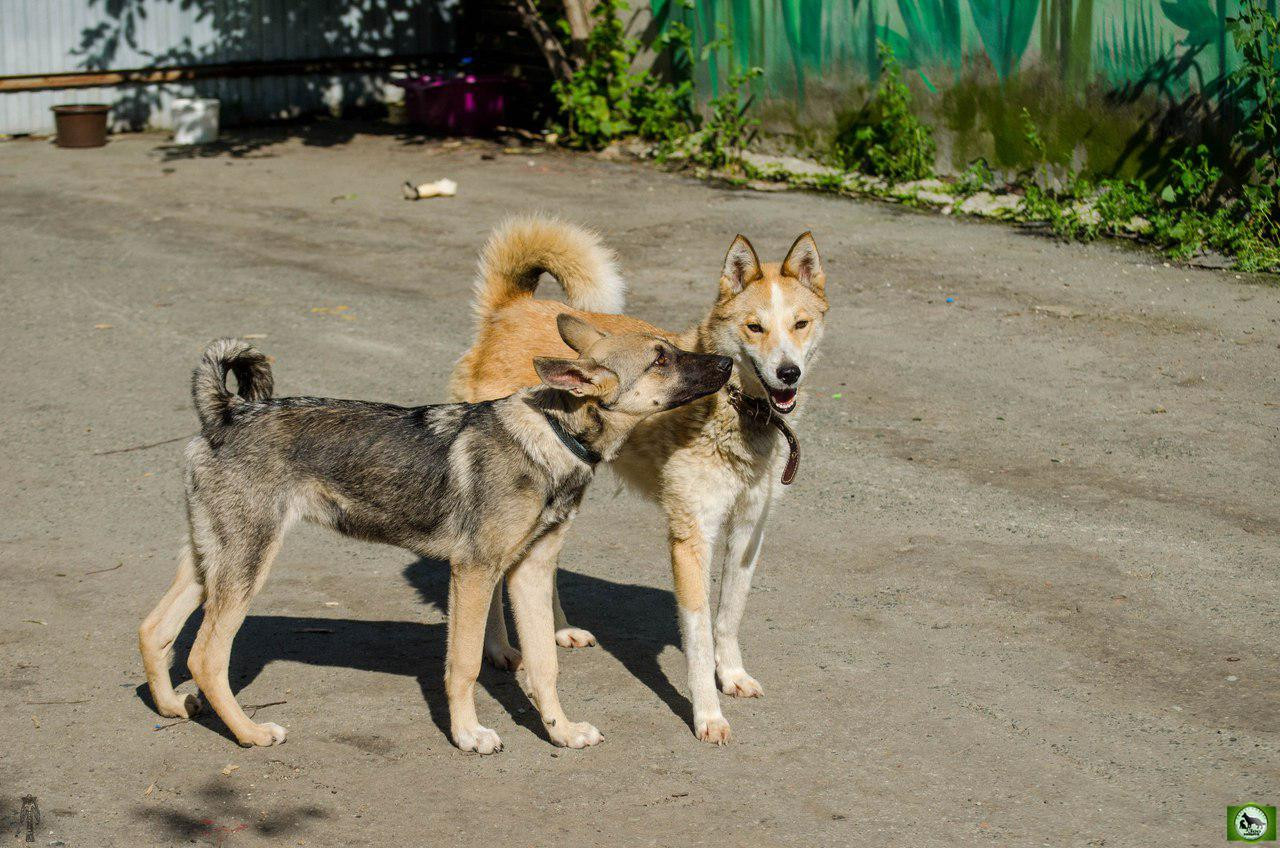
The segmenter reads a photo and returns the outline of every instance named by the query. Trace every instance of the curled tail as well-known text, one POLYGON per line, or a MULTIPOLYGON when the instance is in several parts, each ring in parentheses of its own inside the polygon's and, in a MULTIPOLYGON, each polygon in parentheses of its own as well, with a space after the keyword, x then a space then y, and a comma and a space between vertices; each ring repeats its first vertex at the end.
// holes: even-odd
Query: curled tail
POLYGON ((199 364, 193 373, 192 392, 195 407, 203 429, 207 434, 229 423, 236 409, 247 401, 259 401, 269 399, 273 393, 273 377, 266 357, 248 342, 236 339, 219 339, 208 344, 199 364), (228 372, 234 373, 238 384, 236 395, 232 394, 225 385, 228 372))
POLYGON ((615 254, 604 246, 598 234, 573 224, 542 216, 524 216, 508 220, 497 228, 482 250, 475 290, 474 310, 482 320, 515 300, 532 296, 544 271, 555 277, 564 289, 569 306, 589 312, 620 313, 624 306, 625 284, 617 270, 615 254))

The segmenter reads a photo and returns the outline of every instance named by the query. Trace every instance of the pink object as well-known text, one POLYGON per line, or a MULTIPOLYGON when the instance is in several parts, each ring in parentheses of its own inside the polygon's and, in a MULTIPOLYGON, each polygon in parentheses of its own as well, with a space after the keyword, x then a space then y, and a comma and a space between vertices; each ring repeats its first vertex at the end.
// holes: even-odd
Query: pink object
POLYGON ((499 126, 507 123, 507 111, 513 88, 513 80, 502 76, 468 76, 440 79, 424 76, 394 81, 405 90, 406 113, 409 122, 443 134, 458 135, 481 135, 492 132, 499 126))

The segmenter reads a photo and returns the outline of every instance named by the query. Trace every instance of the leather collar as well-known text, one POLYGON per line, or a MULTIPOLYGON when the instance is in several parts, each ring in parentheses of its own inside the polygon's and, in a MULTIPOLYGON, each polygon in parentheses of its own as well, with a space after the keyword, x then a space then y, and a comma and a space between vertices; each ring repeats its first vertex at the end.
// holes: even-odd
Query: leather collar
POLYGON ((600 454, 585 445, 576 437, 565 429, 561 422, 547 412, 543 411, 544 416, 555 434, 565 446, 571 452, 580 460, 589 465, 594 466, 600 462, 602 458, 600 454))
POLYGON ((730 403, 740 414, 746 416, 754 422, 774 426, 787 440, 789 450, 788 459, 781 478, 782 485, 790 485, 797 475, 800 458, 800 448, 798 440, 794 433, 768 401, 764 399, 744 394, 737 385, 727 385, 726 390, 730 403))

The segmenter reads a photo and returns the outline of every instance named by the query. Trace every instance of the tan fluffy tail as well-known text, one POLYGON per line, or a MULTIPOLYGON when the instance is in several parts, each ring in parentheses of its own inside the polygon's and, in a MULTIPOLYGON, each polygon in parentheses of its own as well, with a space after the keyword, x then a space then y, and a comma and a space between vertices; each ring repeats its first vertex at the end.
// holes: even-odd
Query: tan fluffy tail
POLYGON ((532 296, 544 271, 556 278, 565 291, 567 304, 575 308, 590 312, 619 313, 624 309, 625 284, 619 274, 614 253, 604 246, 597 233, 550 217, 524 216, 508 220, 496 229, 482 250, 475 290, 474 308, 481 319, 486 318, 515 300, 532 296))

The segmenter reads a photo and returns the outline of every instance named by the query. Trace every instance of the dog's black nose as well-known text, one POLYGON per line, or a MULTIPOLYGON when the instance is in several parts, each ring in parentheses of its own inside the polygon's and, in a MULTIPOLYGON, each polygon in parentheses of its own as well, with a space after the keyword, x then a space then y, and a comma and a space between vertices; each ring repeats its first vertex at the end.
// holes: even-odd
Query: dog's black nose
POLYGON ((781 381, 788 385, 794 385, 799 381, 801 374, 801 370, 799 366, 789 363, 778 367, 776 374, 781 381))
POLYGON ((730 357, 724 356, 717 356, 716 359, 717 360, 716 364, 717 368, 721 373, 728 374, 732 371, 733 361, 730 357))

